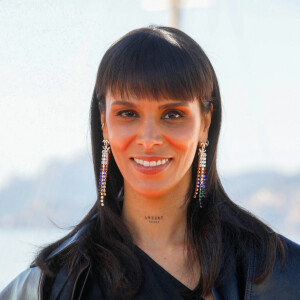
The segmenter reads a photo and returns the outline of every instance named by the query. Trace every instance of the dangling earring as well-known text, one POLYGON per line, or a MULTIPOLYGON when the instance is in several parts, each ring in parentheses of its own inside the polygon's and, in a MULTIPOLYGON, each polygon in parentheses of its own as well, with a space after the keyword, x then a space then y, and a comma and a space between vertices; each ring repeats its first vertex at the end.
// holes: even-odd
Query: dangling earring
POLYGON ((198 147, 198 155, 199 157, 198 162, 198 166, 196 184, 195 192, 193 198, 196 198, 198 192, 199 201, 199 205, 202 209, 203 205, 202 201, 205 196, 204 191, 205 191, 206 173, 206 156, 207 156, 205 147, 206 148, 209 144, 209 143, 208 139, 206 143, 201 143, 202 148, 198 147))
POLYGON ((109 140, 103 140, 102 156, 101 163, 99 180, 98 193, 98 194, 100 197, 100 205, 103 206, 104 206, 104 199, 106 195, 106 184, 108 168, 109 158, 110 147, 109 146, 109 140))

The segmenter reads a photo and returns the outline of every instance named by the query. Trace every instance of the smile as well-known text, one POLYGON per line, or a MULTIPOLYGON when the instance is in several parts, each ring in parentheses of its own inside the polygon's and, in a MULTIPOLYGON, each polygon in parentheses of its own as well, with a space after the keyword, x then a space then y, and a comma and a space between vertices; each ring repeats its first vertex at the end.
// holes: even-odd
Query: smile
POLYGON ((134 161, 138 164, 146 167, 153 167, 162 165, 166 164, 169 160, 170 159, 165 159, 153 161, 146 161, 135 158, 134 157, 134 161))

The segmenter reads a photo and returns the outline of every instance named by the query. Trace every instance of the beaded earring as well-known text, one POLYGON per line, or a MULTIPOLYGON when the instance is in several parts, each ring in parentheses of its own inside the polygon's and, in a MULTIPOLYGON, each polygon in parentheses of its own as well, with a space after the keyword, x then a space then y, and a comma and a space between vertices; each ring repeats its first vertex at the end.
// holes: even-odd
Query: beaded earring
POLYGON ((207 154, 205 149, 209 144, 209 143, 208 139, 206 143, 201 143, 201 149, 199 146, 198 151, 198 157, 199 155, 198 164, 197 177, 196 182, 196 186, 193 198, 196 198, 198 193, 199 201, 199 205, 202 209, 203 205, 202 201, 205 196, 204 192, 205 192, 206 171, 206 158, 207 154))
POLYGON ((100 197, 100 205, 103 206, 104 206, 104 199, 106 195, 106 184, 108 168, 109 158, 110 147, 109 146, 109 140, 103 140, 102 156, 101 163, 99 180, 98 193, 98 194, 100 197))

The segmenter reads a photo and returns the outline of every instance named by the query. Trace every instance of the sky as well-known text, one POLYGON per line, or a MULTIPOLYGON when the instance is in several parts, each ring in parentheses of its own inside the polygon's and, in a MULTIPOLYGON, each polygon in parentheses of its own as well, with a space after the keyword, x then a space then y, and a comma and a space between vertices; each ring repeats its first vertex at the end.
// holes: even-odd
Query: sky
MULTIPOLYGON (((98 67, 105 50, 117 39, 132 29, 152 25, 170 25, 169 11, 155 6, 146 0, 91 0, 87 1, 57 0, 1 0, 0 8, 0 189, 17 177, 33 177, 52 160, 70 161, 83 154, 90 156, 89 107, 98 67)), ((195 0, 190 2, 192 7, 183 7, 180 11, 180 28, 197 41, 207 54, 215 69, 220 85, 223 109, 223 119, 218 154, 218 167, 221 175, 228 176, 255 170, 272 170, 291 175, 300 171, 299 115, 300 107, 300 2, 296 0, 234 0, 230 1, 212 0, 195 0)))

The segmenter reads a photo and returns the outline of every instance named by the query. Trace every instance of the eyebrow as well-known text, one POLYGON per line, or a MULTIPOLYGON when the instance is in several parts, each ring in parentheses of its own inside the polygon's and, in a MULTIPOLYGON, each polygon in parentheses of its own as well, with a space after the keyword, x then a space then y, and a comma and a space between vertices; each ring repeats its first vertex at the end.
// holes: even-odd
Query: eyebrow
MULTIPOLYGON (((159 109, 164 109, 170 107, 176 107, 183 106, 187 107, 188 105, 188 101, 181 102, 177 101, 175 102, 164 104, 159 106, 159 109)), ((133 107, 137 107, 137 105, 129 101, 119 100, 112 102, 112 106, 117 105, 121 105, 133 107)))

